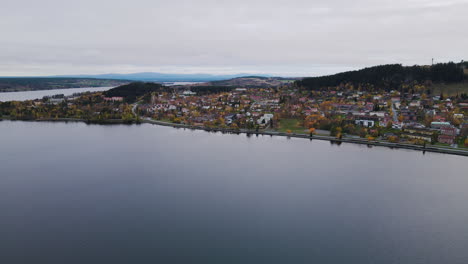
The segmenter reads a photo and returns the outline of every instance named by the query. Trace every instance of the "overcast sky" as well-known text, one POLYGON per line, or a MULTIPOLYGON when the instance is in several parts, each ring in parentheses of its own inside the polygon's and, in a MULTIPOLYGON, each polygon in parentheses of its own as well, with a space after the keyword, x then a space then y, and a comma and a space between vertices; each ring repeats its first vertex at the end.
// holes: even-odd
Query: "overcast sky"
POLYGON ((0 11, 0 76, 119 73, 148 71, 174 73, 266 73, 285 76, 313 76, 380 64, 401 63, 406 65, 421 64, 430 64, 432 57, 438 62, 468 60, 468 0, 237 0, 233 1, 213 0, 75 0, 2 0, 0 11))

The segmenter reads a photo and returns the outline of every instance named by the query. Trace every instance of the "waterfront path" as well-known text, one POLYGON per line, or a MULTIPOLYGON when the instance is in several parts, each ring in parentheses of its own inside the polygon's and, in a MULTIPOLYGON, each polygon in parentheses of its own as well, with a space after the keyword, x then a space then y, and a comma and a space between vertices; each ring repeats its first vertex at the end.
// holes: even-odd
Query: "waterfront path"
POLYGON ((422 146, 410 144, 398 143, 394 143, 383 141, 370 141, 366 139, 356 138, 346 138, 338 139, 331 136, 315 135, 311 136, 306 134, 288 133, 269 131, 255 131, 242 129, 236 130, 216 128, 209 128, 198 126, 193 126, 155 120, 145 117, 140 119, 142 123, 146 123, 164 126, 168 126, 178 128, 183 128, 201 130, 212 132, 217 132, 239 134, 250 134, 261 135, 280 136, 294 138, 301 138, 313 140, 324 140, 339 143, 343 142, 348 143, 363 144, 371 146, 381 146, 393 148, 398 148, 415 150, 431 152, 451 154, 464 156, 468 156, 468 151, 463 149, 447 148, 432 146, 422 146))

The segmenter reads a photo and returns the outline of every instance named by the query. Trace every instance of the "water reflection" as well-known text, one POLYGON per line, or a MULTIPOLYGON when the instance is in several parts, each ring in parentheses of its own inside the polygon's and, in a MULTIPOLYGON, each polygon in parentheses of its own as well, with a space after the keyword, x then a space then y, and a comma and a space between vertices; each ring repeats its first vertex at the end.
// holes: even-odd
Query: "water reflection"
POLYGON ((420 263, 431 264, 468 262, 468 228, 468 213, 466 209, 468 178, 466 157, 388 148, 331 142, 293 138, 212 133, 143 124, 138 126, 122 125, 102 126, 79 123, 21 122, 1 121, 0 126, 0 209, 2 213, 0 246, 2 263, 384 263, 420 263))

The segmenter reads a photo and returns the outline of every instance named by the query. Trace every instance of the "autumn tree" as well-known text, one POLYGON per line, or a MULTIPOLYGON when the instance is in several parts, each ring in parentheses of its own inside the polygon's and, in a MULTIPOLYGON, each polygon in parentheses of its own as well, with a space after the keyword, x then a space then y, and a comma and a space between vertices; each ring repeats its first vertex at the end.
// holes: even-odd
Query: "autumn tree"
POLYGON ((386 126, 387 129, 391 129, 393 125, 393 122, 391 121, 389 121, 386 126))
POLYGON ((404 116, 403 115, 399 115, 398 118, 399 122, 403 122, 404 118, 404 116))
POLYGON ((230 126, 231 129, 238 131, 239 130, 239 126, 235 123, 232 123, 230 126))
POLYGON ((311 128, 309 129, 310 137, 312 137, 312 136, 315 132, 316 129, 315 128, 311 128))

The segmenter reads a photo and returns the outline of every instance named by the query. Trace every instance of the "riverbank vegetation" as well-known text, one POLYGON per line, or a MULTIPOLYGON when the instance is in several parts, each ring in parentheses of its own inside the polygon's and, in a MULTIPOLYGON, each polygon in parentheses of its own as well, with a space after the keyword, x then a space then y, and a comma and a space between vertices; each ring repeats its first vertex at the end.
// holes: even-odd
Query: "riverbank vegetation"
POLYGON ((129 123, 138 122, 137 118, 133 115, 131 105, 123 102, 113 101, 106 101, 101 93, 86 93, 79 96, 61 97, 46 97, 40 100, 30 100, 21 102, 15 101, 0 103, 0 117, 13 120, 57 120, 61 119, 80 120, 93 123, 111 123, 117 120, 124 123, 129 123))

